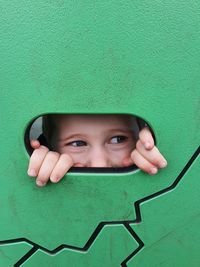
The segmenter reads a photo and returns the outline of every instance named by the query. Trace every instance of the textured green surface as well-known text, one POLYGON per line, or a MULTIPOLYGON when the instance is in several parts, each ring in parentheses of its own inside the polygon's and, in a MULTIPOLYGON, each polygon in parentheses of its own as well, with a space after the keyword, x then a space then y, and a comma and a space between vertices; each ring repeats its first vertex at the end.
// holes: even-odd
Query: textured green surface
POLYGON ((40 251, 39 251, 24 264, 22 266, 26 267, 37 266, 37 263, 41 263, 41 265, 45 267, 48 266, 78 266, 82 267, 89 266, 94 266, 98 267, 107 266, 120 266, 121 262, 127 257, 127 254, 129 254, 138 247, 136 242, 123 226, 107 226, 95 240, 94 244, 88 252, 89 253, 81 252, 78 253, 72 250, 64 250, 57 254, 51 256, 40 251))
MULTIPOLYGON (((45 0, 31 1, 1 1, 0 22, 0 60, 0 100, 1 118, 0 137, 1 141, 0 152, 0 210, 1 214, 0 229, 0 241, 21 238, 25 238, 51 251, 62 244, 84 247, 99 223, 132 220, 136 218, 133 203, 138 200, 171 185, 196 149, 200 142, 200 90, 199 86, 200 72, 200 4, 196 1, 91 1, 50 1, 45 0), (30 120, 44 113, 128 113, 137 115, 145 119, 154 129, 158 146, 168 160, 168 167, 153 178, 140 171, 124 174, 68 174, 62 182, 56 185, 49 185, 45 188, 36 188, 34 180, 26 175, 28 156, 24 146, 24 132, 30 120)), ((158 241, 164 235, 159 225, 159 220, 155 220, 154 225, 141 223, 140 235, 145 244, 146 232, 158 241), (159 229, 157 233, 151 229, 159 229)), ((157 257, 150 257, 144 246, 142 252, 143 264, 139 261, 137 266, 143 266, 147 259, 150 266, 154 266, 156 260, 158 266, 162 266, 164 247, 167 243, 163 243, 158 251, 153 250, 157 257)), ((185 212, 174 205, 174 199, 170 205, 169 217, 175 214, 180 218, 185 218, 185 212)), ((166 201, 157 206, 155 198, 155 207, 163 211, 170 204, 166 201)), ((145 203, 149 218, 154 218, 154 212, 145 203)), ((185 264, 184 257, 177 257, 177 267, 185 264)), ((96 253, 96 263, 92 262, 93 266, 98 266, 102 256, 96 253)), ((186 197, 195 202, 192 187, 186 197)), ((199 176, 199 166, 197 162, 192 176, 199 176)), ((171 259, 176 257, 176 249, 169 251, 171 259)), ((105 242, 98 244, 98 250, 104 250, 105 242)), ((77 253, 77 261, 80 257, 81 264, 76 262, 76 266, 82 265, 82 257, 77 253)), ((194 262, 200 262, 200 257, 195 253, 194 262)), ((198 206, 194 206, 194 213, 199 211, 198 206)), ((118 260, 108 267, 117 266, 118 260)), ((66 266, 64 255, 62 265, 66 266)), ((198 232, 197 223, 193 225, 198 232)), ((127 256, 131 253, 127 247, 127 256)), ((182 253, 186 250, 179 248, 182 253)), ((178 227, 175 220, 174 227, 178 227)), ((107 262, 111 262, 108 255, 107 262)), ((192 240, 188 240, 190 246, 192 240)), ((176 189, 174 193, 176 199, 176 189)))
POLYGON ((14 266, 15 263, 31 249, 31 246, 28 244, 24 242, 23 243, 19 243, 14 245, 12 244, 5 245, 0 247, 0 266, 4 267, 10 266, 14 266))
POLYGON ((200 177, 199 173, 200 165, 200 156, 198 158, 180 182, 175 190, 173 190, 169 193, 149 202, 143 204, 141 208, 143 220, 143 223, 133 228, 145 243, 145 249, 138 254, 127 266, 146 266, 145 263, 148 262, 148 267, 156 267, 160 266, 165 267, 174 267, 178 266, 185 267, 191 266, 196 267, 200 265, 199 247, 200 241, 200 233, 199 229, 200 221, 199 198, 200 198, 199 181, 200 177))

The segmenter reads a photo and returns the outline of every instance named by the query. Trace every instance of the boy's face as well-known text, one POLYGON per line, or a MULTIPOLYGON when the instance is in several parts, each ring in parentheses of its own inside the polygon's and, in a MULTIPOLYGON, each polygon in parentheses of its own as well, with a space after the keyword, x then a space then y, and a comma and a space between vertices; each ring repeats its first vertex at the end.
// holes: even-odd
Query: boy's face
POLYGON ((130 116, 126 115, 59 115, 56 119, 56 125, 57 129, 55 138, 55 148, 60 153, 66 153, 71 156, 75 164, 74 166, 81 167, 121 167, 126 166, 127 158, 129 158, 131 153, 135 147, 135 140, 133 130, 132 120, 130 116))

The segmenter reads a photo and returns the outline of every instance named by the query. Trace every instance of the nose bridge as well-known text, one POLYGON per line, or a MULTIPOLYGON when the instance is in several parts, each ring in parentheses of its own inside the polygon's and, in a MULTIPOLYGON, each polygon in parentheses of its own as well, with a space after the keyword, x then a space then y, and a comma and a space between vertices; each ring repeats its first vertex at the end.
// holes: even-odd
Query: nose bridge
POLYGON ((89 160, 89 166, 92 167, 110 167, 109 164, 109 158, 108 153, 105 147, 99 145, 94 147, 93 147, 90 152, 88 162, 89 160))

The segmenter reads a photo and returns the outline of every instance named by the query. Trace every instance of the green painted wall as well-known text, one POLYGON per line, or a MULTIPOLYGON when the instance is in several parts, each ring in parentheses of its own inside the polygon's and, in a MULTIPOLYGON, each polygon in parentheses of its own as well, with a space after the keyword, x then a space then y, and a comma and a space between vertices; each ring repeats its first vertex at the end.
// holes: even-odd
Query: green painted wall
POLYGON ((83 1, 45 0, 32 1, 0 0, 0 112, 0 137, 1 141, 0 152, 0 266, 87 266, 91 267, 104 266, 108 267, 121 266, 153 267, 157 266, 168 267, 200 267, 200 257, 198 253, 200 246, 199 217, 199 180, 200 178, 199 150, 181 175, 181 172, 199 146, 200 136, 200 3, 194 0, 184 1, 137 1, 95 1, 87 0, 83 1), (168 160, 168 167, 154 177, 145 174, 140 170, 123 174, 84 174, 70 173, 58 184, 50 184, 44 188, 37 188, 35 181, 26 175, 29 157, 24 146, 24 132, 30 120, 44 113, 127 113, 137 115, 145 119, 153 128, 159 148, 168 160), (170 191, 148 198, 141 203, 141 222, 134 222, 138 218, 133 203, 169 187, 170 191))

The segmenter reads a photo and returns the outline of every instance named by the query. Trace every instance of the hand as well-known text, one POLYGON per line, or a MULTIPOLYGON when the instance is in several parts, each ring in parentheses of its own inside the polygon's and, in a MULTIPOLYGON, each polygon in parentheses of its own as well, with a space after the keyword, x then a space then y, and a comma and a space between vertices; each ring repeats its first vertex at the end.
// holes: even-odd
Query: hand
POLYGON ((140 132, 139 135, 139 139, 136 144, 136 147, 131 154, 131 158, 130 161, 135 164, 139 168, 148 173, 152 175, 156 174, 158 171, 158 169, 163 168, 167 166, 167 162, 166 160, 159 151, 157 147, 155 145, 154 140, 150 131, 148 127, 144 127, 140 132))
POLYGON ((50 151, 47 147, 40 145, 39 141, 35 140, 31 140, 31 145, 34 150, 31 156, 29 163, 28 171, 28 175, 32 177, 37 177, 36 180, 36 184, 39 186, 45 186, 49 179, 52 182, 56 183, 62 179, 62 178, 73 165, 73 162, 71 157, 67 154, 60 154, 56 152, 52 151, 50 151))

